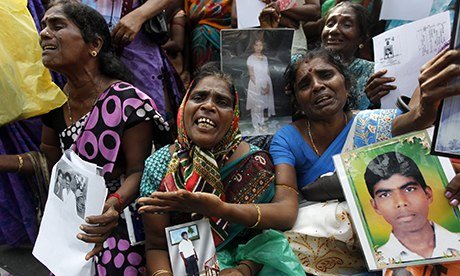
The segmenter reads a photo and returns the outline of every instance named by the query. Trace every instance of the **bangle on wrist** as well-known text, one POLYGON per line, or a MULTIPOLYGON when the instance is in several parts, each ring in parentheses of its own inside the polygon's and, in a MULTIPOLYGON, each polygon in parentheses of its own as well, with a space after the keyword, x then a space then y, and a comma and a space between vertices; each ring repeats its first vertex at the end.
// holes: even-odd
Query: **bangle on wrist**
POLYGON ((248 228, 256 228, 259 224, 261 220, 261 212, 260 208, 257 204, 253 204, 253 205, 256 209, 257 213, 257 220, 254 225, 253 225, 248 228))
POLYGON ((19 155, 16 155, 18 159, 18 166, 17 171, 18 173, 21 172, 22 169, 24 165, 24 160, 22 156, 18 154, 19 155))
POLYGON ((167 270, 159 269, 161 270, 157 270, 152 273, 151 276, 155 276, 164 274, 173 275, 173 273, 167 270))
POLYGON ((238 263, 238 265, 243 265, 241 266, 247 267, 250 273, 250 276, 254 275, 253 274, 253 271, 250 265, 246 263, 242 262, 238 263))
POLYGON ((119 193, 111 193, 113 194, 109 194, 107 198, 108 199, 113 197, 117 199, 118 201, 119 207, 115 209, 120 213, 121 213, 123 209, 123 199, 122 201, 121 197, 119 193))

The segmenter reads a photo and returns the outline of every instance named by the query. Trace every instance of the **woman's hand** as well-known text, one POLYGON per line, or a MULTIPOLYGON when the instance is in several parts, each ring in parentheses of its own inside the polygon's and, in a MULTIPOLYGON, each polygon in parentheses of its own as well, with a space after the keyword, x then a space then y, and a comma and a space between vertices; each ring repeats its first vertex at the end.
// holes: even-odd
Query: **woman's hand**
POLYGON ((222 217, 222 214, 225 203, 220 198, 213 194, 208 193, 196 192, 192 193, 186 190, 181 190, 174 192, 156 192, 152 193, 151 197, 143 197, 138 200, 138 204, 143 205, 138 209, 139 213, 155 213, 176 211, 190 213, 195 213, 210 217, 222 217))
POLYGON ((264 8, 259 15, 259 20, 261 29, 262 28, 278 28, 281 17, 281 14, 278 6, 275 1, 274 3, 271 3, 264 8))
POLYGON ((117 212, 113 203, 113 198, 109 198, 106 202, 104 206, 104 210, 102 215, 96 216, 89 216, 85 219, 88 224, 82 224, 79 228, 86 233, 78 233, 77 238, 85 242, 90 243, 94 243, 96 244, 93 250, 90 251, 85 257, 86 260, 88 260, 95 255, 102 251, 103 247, 103 243, 109 236, 112 232, 118 225, 119 213, 117 212))
POLYGON ((460 174, 456 174, 456 175, 449 183, 446 188, 445 196, 448 200, 450 205, 456 207, 459 205, 460 199, 460 174))
POLYGON ((141 17, 136 15, 135 11, 132 11, 120 19, 119 23, 116 25, 111 34, 114 44, 119 45, 126 45, 132 42, 140 30, 144 22, 141 17))
POLYGON ((460 94, 460 84, 447 84, 455 78, 460 76, 460 50, 449 50, 442 52, 428 62, 421 68, 421 72, 419 77, 420 91, 421 94, 420 101, 418 108, 419 114, 429 126, 434 123, 441 100, 448 97, 458 95, 460 94))
POLYGON ((380 102, 382 97, 388 94, 392 90, 396 89, 397 87, 393 85, 388 85, 388 83, 396 81, 394 77, 382 77, 387 73, 387 69, 383 69, 374 73, 368 80, 365 88, 365 92, 371 103, 375 107, 380 107, 380 102))

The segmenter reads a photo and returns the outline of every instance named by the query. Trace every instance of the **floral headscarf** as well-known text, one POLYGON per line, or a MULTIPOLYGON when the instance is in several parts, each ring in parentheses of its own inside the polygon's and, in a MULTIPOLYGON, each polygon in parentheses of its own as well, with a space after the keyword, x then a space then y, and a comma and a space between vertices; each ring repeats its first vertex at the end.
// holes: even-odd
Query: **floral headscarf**
MULTIPOLYGON (((191 93, 189 89, 179 109, 177 118, 178 126, 178 138, 175 143, 175 149, 166 174, 161 184, 160 190, 165 191, 176 191, 180 189, 185 189, 191 192, 205 192, 214 194, 225 202, 225 188, 221 180, 220 169, 241 143, 242 137, 238 124, 239 120, 239 116, 238 95, 236 91, 234 97, 233 119, 230 127, 224 137, 211 149, 203 149, 193 143, 188 136, 184 124, 184 109, 191 93)), ((213 232, 214 240, 216 245, 228 236, 226 230, 228 223, 218 218, 211 218, 210 222, 213 232)))

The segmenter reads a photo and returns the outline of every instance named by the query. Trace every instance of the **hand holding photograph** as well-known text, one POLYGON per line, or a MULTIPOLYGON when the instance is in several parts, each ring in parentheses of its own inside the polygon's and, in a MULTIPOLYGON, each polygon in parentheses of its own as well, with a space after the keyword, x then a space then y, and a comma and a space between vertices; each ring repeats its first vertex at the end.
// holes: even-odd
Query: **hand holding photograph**
POLYGON ((433 263, 439 263, 460 260, 460 221, 458 209, 450 206, 444 195, 445 186, 454 175, 452 167, 448 159, 430 155, 430 140, 427 132, 423 131, 400 136, 387 141, 334 156, 334 161, 345 196, 370 270, 433 263))

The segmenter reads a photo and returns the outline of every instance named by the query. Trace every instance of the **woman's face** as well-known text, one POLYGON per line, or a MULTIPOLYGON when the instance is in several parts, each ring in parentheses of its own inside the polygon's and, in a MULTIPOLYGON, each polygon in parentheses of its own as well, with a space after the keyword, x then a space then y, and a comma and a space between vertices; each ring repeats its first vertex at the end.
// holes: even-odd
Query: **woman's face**
POLYGON ((205 149, 211 149, 221 141, 231 126, 233 119, 233 98, 231 94, 229 85, 223 80, 213 76, 209 76, 202 79, 194 88, 190 93, 188 100, 184 108, 184 125, 189 138, 196 145, 205 149))
POLYGON ((331 12, 325 22, 321 37, 324 47, 347 57, 352 57, 358 49, 359 44, 363 43, 356 14, 352 8, 348 7, 341 7, 331 12))
POLYGON ((50 69, 64 73, 66 68, 70 69, 79 64, 84 64, 86 60, 90 58, 90 50, 88 46, 84 41, 79 28, 70 20, 67 18, 62 9, 62 5, 58 5, 52 7, 46 11, 45 15, 41 21, 42 29, 40 33, 40 44, 43 50, 42 55, 43 64, 50 69))
POLYGON ((325 119, 329 116, 333 116, 338 112, 342 111, 347 101, 347 89, 345 83, 345 77, 332 65, 321 58, 313 58, 300 65, 296 73, 295 85, 296 89, 296 98, 301 109, 309 119, 325 119))
POLYGON ((261 53, 263 50, 263 42, 259 41, 256 41, 254 44, 253 49, 254 47, 254 52, 257 53, 261 53))

